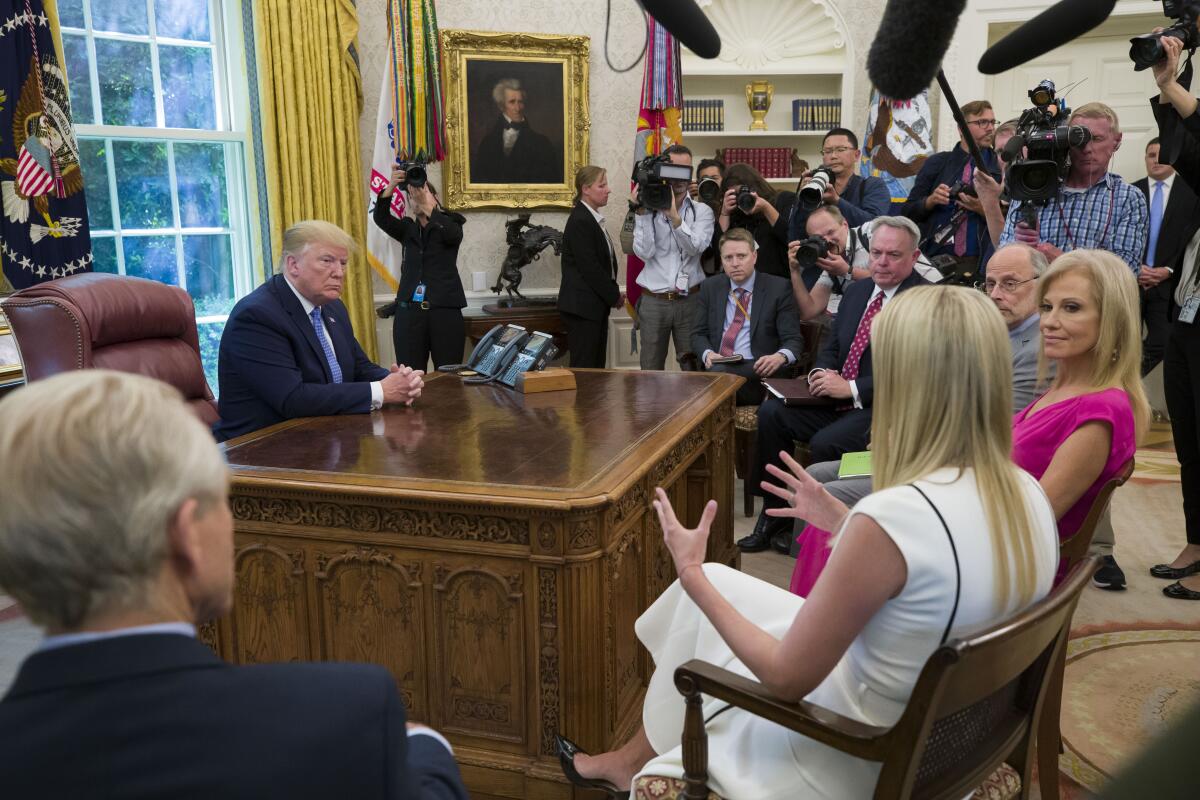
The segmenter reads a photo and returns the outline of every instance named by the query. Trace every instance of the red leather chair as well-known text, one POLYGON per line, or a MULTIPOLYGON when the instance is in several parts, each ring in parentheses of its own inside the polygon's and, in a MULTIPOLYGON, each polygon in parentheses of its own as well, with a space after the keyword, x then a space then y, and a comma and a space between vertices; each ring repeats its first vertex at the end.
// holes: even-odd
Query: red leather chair
POLYGON ((12 294, 2 303, 20 350, 26 381, 33 381, 73 369, 104 368, 136 373, 159 379, 177 388, 201 421, 210 426, 218 420, 217 406, 203 372, 193 302, 187 293, 179 288, 144 279, 100 273, 83 273, 35 285, 12 294))

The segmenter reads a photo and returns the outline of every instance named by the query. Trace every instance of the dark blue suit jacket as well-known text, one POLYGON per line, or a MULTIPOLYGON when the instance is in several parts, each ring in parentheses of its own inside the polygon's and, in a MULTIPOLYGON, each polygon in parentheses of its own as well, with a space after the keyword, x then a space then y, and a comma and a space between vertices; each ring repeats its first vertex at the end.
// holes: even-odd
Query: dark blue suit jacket
POLYGON ((333 385, 331 371, 307 314, 282 275, 275 275, 236 304, 228 319, 220 344, 218 370, 220 419, 213 432, 219 442, 293 418, 369 412, 371 399, 370 383, 385 378, 389 371, 371 362, 354 337, 347 309, 339 300, 321 306, 323 319, 345 382, 333 385))
POLYGON ((193 798, 323 800, 331 798, 468 798, 452 755, 431 736, 406 736, 404 707, 391 676, 379 666, 342 663, 299 663, 234 666, 220 660, 207 646, 185 635, 167 633, 131 635, 37 652, 24 662, 9 692, 0 703, 0 783, 7 798, 193 798))
MULTIPOLYGON (((846 288, 833 324, 831 334, 825 336, 814 367, 840 371, 844 365, 860 322, 876 286, 871 279, 852 281, 846 288)), ((872 349, 869 344, 860 358, 859 373, 856 382, 860 400, 865 408, 871 408, 873 397, 872 349)), ((898 292, 921 285, 931 285, 915 271, 898 286, 898 292)))

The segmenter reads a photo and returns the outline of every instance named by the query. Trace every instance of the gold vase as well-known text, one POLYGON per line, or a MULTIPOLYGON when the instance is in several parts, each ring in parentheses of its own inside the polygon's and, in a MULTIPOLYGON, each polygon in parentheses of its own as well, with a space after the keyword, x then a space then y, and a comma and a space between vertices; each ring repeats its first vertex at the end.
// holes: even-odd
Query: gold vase
POLYGON ((746 97, 752 120, 749 126, 749 130, 767 130, 767 125, 765 119, 773 99, 774 89, 770 82, 763 80, 756 80, 746 85, 746 97))

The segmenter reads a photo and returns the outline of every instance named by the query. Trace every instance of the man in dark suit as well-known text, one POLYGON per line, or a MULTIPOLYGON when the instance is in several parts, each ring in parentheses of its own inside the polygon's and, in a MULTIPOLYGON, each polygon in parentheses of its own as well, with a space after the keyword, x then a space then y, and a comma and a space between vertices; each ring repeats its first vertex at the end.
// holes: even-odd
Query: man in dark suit
POLYGON ((228 469, 209 433, 170 386, 142 376, 99 369, 55 376, 15 392, 0 403, 0 442, 7 457, 0 465, 0 481, 20 497, 0 507, 0 585, 48 635, 22 665, 0 705, 0 778, 6 798, 379 798, 467 798, 449 744, 432 729, 408 722, 393 676, 379 666, 342 663, 288 663, 233 667, 196 638, 196 626, 230 611, 234 581, 232 517, 228 505, 228 469), (52 414, 55 425, 42 425, 43 414, 52 414), (63 754, 75 753, 64 768, 63 754))
POLYGON ((1200 227, 1200 200, 1185 181, 1177 180, 1174 167, 1158 162, 1161 147, 1159 138, 1155 137, 1148 142, 1145 153, 1147 176, 1133 183, 1146 197, 1150 210, 1150 225, 1144 262, 1138 274, 1142 315, 1145 331, 1143 343, 1142 375, 1147 375, 1163 358, 1170 321, 1170 313, 1173 265, 1179 259, 1191 238, 1200 227))
POLYGON ((559 154, 547 137, 532 130, 525 115, 526 92, 519 80, 507 78, 497 82, 491 95, 499 110, 499 117, 492 128, 481 141, 470 164, 470 182, 477 183, 561 183, 563 179, 563 165, 559 154))
POLYGON ((699 306, 692 335, 692 351, 700 357, 706 369, 733 373, 747 379, 737 391, 737 405, 756 405, 761 403, 765 392, 761 379, 774 375, 786 365, 794 362, 803 345, 799 313, 793 300, 789 281, 756 270, 757 255, 753 235, 746 228, 732 228, 721 236, 719 247, 723 274, 708 277, 700 287, 699 306), (735 363, 714 363, 714 359, 740 356, 742 360, 735 363))
POLYGON ((567 339, 571 366, 582 368, 604 368, 606 364, 608 321, 611 308, 620 306, 622 301, 620 289, 616 282, 617 270, 616 251, 606 230, 600 210, 606 205, 610 192, 605 170, 588 164, 580 169, 575 177, 577 202, 568 219, 563 236, 561 263, 562 276, 557 305, 567 331, 567 339))
POLYGON ((796 442, 809 442, 812 462, 832 461, 845 453, 864 450, 868 442, 872 415, 873 383, 869 337, 873 319, 895 293, 929 283, 912 270, 919 256, 920 233, 915 223, 904 217, 880 217, 875 221, 870 246, 871 279, 856 280, 845 289, 839 310, 808 378, 811 395, 831 399, 829 406, 787 407, 771 396, 759 407, 756 451, 758 462, 753 473, 754 491, 764 497, 764 508, 752 533, 737 543, 744 552, 764 551, 769 545, 786 554, 790 547, 791 519, 767 516, 767 509, 784 505, 782 501, 759 488, 762 480, 770 477, 765 468, 769 463, 785 469, 779 459, 780 451, 792 452, 796 442))
POLYGON ((423 372, 393 364, 390 371, 371 362, 354 337, 347 310, 340 300, 349 256, 356 246, 352 238, 331 222, 309 220, 295 224, 284 233, 281 271, 237 303, 229 317, 220 342, 218 368, 220 420, 213 429, 219 442, 293 418, 369 412, 387 403, 411 403, 421 394, 423 372))

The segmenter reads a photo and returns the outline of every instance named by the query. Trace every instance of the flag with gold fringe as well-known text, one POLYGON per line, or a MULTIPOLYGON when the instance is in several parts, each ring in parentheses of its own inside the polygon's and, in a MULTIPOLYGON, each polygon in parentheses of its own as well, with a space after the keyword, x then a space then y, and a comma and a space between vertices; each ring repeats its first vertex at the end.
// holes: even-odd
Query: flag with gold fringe
MULTIPOLYGON (((682 143, 681 117, 683 102, 679 41, 655 20, 647 14, 647 43, 641 99, 634 150, 634 164, 648 156, 658 154, 671 145, 682 143)), ((627 263, 626 286, 627 312, 636 319, 635 307, 641 289, 635 281, 644 264, 636 255, 629 255, 627 263)))
MULTIPOLYGON (((446 150, 444 104, 440 72, 441 49, 434 0, 389 0, 387 6, 390 56, 380 88, 380 98, 367 206, 367 241, 368 259, 375 271, 395 290, 402 260, 402 247, 371 221, 378 193, 387 186, 394 166, 400 161, 438 162, 444 159, 446 150)), ((391 210, 396 217, 404 216, 405 195, 397 190, 391 197, 391 210)))
POLYGON ((78 146, 73 128, 67 81, 54 41, 58 35, 56 7, 41 0, 0 0, 0 229, 0 258, 6 278, 15 290, 92 268, 92 257, 78 146))

